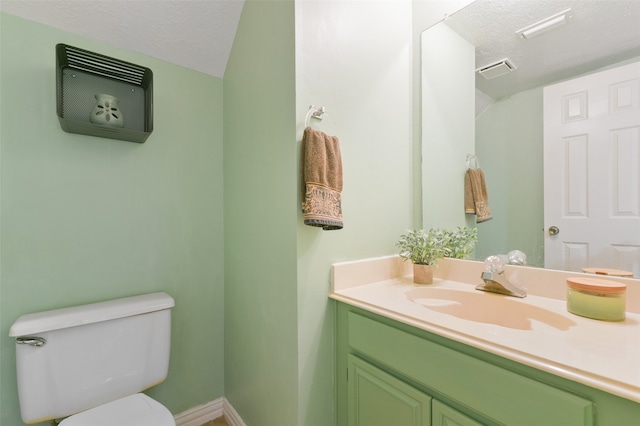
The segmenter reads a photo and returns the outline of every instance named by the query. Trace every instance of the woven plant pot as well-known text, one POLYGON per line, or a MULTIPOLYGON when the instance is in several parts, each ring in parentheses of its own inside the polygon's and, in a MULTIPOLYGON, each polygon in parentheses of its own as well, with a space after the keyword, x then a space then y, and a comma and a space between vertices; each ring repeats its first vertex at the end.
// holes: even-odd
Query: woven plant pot
POLYGON ((419 284, 433 284, 433 265, 413 264, 413 279, 414 283, 419 284))

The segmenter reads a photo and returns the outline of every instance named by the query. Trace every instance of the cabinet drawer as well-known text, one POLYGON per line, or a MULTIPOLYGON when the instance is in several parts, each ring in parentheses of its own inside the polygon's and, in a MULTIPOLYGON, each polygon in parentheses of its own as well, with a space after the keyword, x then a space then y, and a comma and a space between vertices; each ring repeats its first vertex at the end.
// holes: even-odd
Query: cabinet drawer
POLYGON ((350 348, 402 375, 498 423, 507 425, 530 426, 592 426, 594 422, 594 408, 592 402, 577 396, 445 347, 428 340, 400 330, 350 311, 348 317, 348 344, 350 348))

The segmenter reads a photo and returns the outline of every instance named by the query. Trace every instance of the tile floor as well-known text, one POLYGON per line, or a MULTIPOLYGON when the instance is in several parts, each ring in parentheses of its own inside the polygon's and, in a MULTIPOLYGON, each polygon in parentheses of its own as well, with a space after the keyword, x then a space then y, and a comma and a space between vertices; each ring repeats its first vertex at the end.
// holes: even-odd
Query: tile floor
POLYGON ((201 426, 229 426, 229 425, 224 417, 220 417, 216 419, 215 419, 204 424, 201 426))

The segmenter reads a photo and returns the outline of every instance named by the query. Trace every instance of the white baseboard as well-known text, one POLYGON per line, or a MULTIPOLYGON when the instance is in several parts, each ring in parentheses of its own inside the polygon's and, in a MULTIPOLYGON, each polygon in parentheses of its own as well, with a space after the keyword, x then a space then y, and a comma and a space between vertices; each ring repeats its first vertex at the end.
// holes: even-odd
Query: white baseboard
POLYGON ((213 401, 187 410, 175 416, 176 426, 200 426, 209 421, 216 419, 224 414, 224 398, 222 397, 213 401))
POLYGON ((224 415, 230 426, 246 426, 236 411, 224 396, 213 401, 187 410, 174 416, 176 426, 200 426, 208 422, 224 415))
POLYGON ((246 426, 241 417, 229 402, 224 397, 224 415, 226 419, 230 426, 246 426))

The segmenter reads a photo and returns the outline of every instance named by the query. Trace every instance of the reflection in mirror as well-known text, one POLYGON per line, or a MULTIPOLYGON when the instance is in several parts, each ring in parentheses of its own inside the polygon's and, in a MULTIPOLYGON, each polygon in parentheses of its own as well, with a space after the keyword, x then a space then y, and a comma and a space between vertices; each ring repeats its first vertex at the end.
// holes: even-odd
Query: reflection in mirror
MULTIPOLYGON (((558 223, 545 223, 543 90, 546 86, 620 66, 640 62, 640 0, 563 0, 551 1, 529 0, 477 0, 422 34, 422 74, 423 226, 453 227, 458 225, 477 226, 479 238, 476 259, 517 249, 526 253, 529 265, 579 271, 586 267, 612 268, 632 271, 636 278, 640 277, 640 242, 632 239, 609 241, 605 250, 589 250, 575 241, 563 240, 568 233, 561 225, 558 235, 550 235, 549 228, 558 223), (475 216, 465 215, 463 205, 465 162, 467 154, 475 154, 486 177, 492 220, 477 224, 475 216), (561 261, 545 255, 545 245, 555 241, 562 241, 561 261), (504 73, 488 80, 475 70, 489 67, 492 74, 504 73), (508 58, 511 66, 490 67, 508 58)), ((640 237, 640 124, 626 124, 630 131, 626 141, 628 156, 634 157, 625 166, 624 173, 615 175, 629 183, 624 191, 610 196, 606 203, 625 198, 626 213, 623 219, 626 235, 640 237)), ((640 117, 640 75, 636 75, 624 96, 635 116, 640 117)), ((582 173, 585 177, 580 186, 613 185, 616 176, 586 178, 587 174, 582 173)), ((615 155, 608 158, 587 158, 582 168, 594 170, 600 165, 617 161, 615 155)), ((604 203, 585 194, 585 218, 594 210, 594 203, 604 203)), ((604 236, 614 233, 595 225, 592 230, 604 236)), ((563 192, 567 183, 559 180, 555 185, 563 192)))

